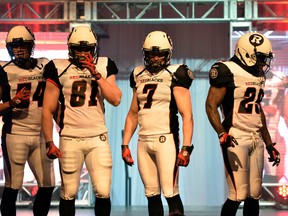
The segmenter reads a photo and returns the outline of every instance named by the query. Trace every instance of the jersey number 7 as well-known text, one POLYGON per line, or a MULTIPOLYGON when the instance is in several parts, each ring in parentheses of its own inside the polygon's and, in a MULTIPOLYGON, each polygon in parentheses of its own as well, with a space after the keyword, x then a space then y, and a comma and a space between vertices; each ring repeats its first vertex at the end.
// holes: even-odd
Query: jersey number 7
POLYGON ((148 84, 144 86, 143 90, 143 94, 147 94, 147 100, 145 104, 144 103, 144 108, 147 109, 151 108, 153 99, 152 99, 154 94, 157 87, 157 84, 148 84))

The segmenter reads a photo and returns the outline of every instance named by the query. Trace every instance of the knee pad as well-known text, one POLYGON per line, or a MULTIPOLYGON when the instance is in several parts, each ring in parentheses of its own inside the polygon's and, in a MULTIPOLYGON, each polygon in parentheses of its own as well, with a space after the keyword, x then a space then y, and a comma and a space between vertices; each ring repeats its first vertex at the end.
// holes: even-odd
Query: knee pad
POLYGON ((229 196, 229 200, 234 201, 240 202, 245 200, 247 198, 249 190, 248 185, 248 184, 244 185, 241 185, 243 186, 239 187, 237 191, 233 190, 233 191, 234 192, 230 191, 229 196))
POLYGON ((260 199, 261 195, 262 187, 262 181, 261 179, 257 179, 253 181, 250 186, 250 197, 251 197, 255 199, 260 199))

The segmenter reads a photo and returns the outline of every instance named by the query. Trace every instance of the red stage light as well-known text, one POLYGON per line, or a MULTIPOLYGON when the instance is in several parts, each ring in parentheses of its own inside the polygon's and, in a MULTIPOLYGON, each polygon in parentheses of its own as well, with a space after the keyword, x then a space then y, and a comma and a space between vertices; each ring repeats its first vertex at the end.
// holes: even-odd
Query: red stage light
POLYGON ((283 186, 279 186, 278 189, 278 193, 283 199, 287 199, 288 197, 288 185, 281 185, 283 186))

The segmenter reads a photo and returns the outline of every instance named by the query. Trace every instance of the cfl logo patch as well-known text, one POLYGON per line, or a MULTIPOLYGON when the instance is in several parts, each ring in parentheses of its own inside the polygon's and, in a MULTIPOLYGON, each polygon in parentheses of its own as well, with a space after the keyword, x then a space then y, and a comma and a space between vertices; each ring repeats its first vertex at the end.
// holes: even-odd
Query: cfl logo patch
POLYGON ((258 46, 260 46, 262 43, 263 45, 264 39, 261 35, 257 34, 252 34, 249 38, 250 43, 255 47, 258 46))

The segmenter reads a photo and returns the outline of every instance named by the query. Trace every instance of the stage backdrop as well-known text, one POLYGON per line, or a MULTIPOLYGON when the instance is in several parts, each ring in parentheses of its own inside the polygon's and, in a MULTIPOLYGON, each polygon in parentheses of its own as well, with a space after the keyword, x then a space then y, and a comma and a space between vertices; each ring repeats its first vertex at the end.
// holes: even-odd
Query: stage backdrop
MULTIPOLYGON (((209 87, 208 72, 212 64, 216 61, 229 58, 229 24, 192 24, 170 25, 132 25, 110 25, 106 28, 110 38, 103 38, 99 39, 100 55, 111 57, 119 67, 118 85, 122 91, 123 95, 121 104, 116 108, 106 104, 106 121, 109 131, 109 136, 114 164, 113 169, 113 178, 111 194, 112 205, 147 205, 143 186, 137 168, 136 150, 137 146, 137 132, 132 139, 130 145, 135 162, 134 167, 125 167, 121 157, 121 139, 126 115, 129 109, 132 96, 132 91, 129 84, 129 75, 135 66, 143 63, 141 47, 144 38, 150 31, 157 30, 166 31, 172 38, 174 47, 172 63, 185 63, 197 74, 190 90, 193 103, 194 123, 194 130, 193 143, 195 148, 192 154, 189 166, 185 168, 180 167, 180 190, 184 205, 195 206, 220 206, 226 198, 227 192, 224 175, 222 157, 217 136, 208 121, 205 111, 205 101, 209 87)), ((287 64, 284 60, 287 56, 287 45, 288 39, 285 32, 264 32, 271 39, 276 56, 271 71, 267 76, 267 94, 263 101, 263 106, 267 116, 267 121, 272 137, 281 153, 281 166, 272 169, 271 164, 265 163, 264 175, 272 178, 274 182, 288 182, 286 148, 288 144, 287 135, 287 112, 285 114, 285 105, 287 110, 287 91, 283 79, 288 75, 287 64)), ((36 33, 36 42, 35 57, 46 57, 50 59, 59 58, 67 58, 67 48, 66 44, 67 32, 51 33, 36 33)), ((0 60, 10 60, 4 45, 6 32, 0 34, 0 60)), ((28 167, 24 181, 34 181, 28 167)), ((234 43, 238 39, 242 32, 234 32, 232 36, 234 43)), ((60 181, 57 162, 55 159, 57 181, 60 181)), ((55 141, 59 140, 55 129, 55 141)), ((3 174, 0 180, 3 184, 3 174)), ((265 162, 269 159, 266 154, 265 162)), ((4 167, 1 160, 0 167, 4 167)))

